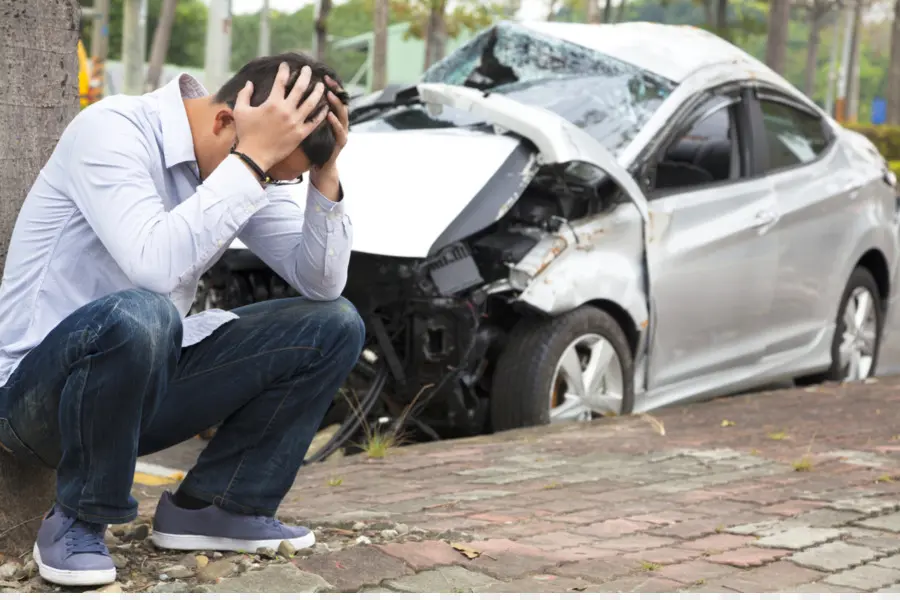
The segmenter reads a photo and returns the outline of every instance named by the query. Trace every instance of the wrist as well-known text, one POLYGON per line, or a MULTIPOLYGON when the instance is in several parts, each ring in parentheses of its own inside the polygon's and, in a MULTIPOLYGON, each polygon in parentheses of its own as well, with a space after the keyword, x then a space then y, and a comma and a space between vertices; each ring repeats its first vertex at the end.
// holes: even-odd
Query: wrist
POLYGON ((265 152, 239 144, 234 148, 234 152, 243 154, 256 164, 263 172, 266 172, 273 167, 275 163, 267 156, 265 152))

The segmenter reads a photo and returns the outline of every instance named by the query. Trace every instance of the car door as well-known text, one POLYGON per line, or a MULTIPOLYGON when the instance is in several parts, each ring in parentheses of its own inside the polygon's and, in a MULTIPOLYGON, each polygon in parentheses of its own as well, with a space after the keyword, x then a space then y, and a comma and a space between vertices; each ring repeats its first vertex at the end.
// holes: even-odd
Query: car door
POLYGON ((755 92, 752 111, 755 126, 765 140, 765 151, 761 159, 761 169, 776 193, 778 221, 772 228, 779 242, 779 256, 771 322, 771 337, 767 343, 767 354, 774 356, 787 352, 805 349, 816 343, 825 326, 834 320, 840 294, 845 284, 843 263, 854 249, 848 246, 854 239, 854 213, 861 204, 853 201, 866 176, 852 169, 835 143, 835 136, 830 127, 814 110, 787 96, 771 90, 761 89, 755 92))
POLYGON ((666 388, 690 382, 692 393, 723 387, 723 383, 750 375, 765 353, 777 263, 777 243, 769 228, 774 221, 775 197, 767 179, 755 176, 747 95, 750 91, 739 88, 715 93, 694 110, 657 153, 644 184, 648 184, 652 227, 648 257, 655 323, 651 339, 648 388, 651 393, 664 393, 666 388))

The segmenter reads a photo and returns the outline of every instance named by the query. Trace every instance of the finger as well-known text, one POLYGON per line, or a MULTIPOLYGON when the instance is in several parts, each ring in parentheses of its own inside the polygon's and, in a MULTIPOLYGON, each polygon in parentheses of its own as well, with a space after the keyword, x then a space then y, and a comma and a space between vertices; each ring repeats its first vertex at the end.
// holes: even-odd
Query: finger
POLYGON ((328 114, 330 114, 328 107, 327 106, 321 108, 312 119, 304 123, 302 130, 305 137, 309 135, 326 119, 328 114))
POLYGON ((304 66, 300 71, 299 75, 287 99, 291 107, 294 108, 298 107, 304 94, 308 88, 310 83, 312 72, 310 66, 304 66))
POLYGON ((299 115, 302 121, 304 121, 314 112, 322 97, 324 92, 324 86, 322 82, 318 82, 315 86, 313 90, 304 102, 299 106, 299 115))
POLYGON ((339 91, 344 91, 342 87, 334 79, 327 75, 325 77, 325 81, 329 88, 339 91))
POLYGON ((281 100, 285 97, 286 85, 290 75, 290 70, 288 64, 283 61, 280 65, 273 84, 272 90, 270 93, 269 99, 281 100))
POLYGON ((253 92, 253 85, 252 81, 248 80, 243 88, 238 92, 235 103, 235 108, 242 107, 249 107, 253 92))
POLYGON ((333 112, 329 112, 327 118, 334 132, 337 147, 343 147, 346 142, 347 136, 347 131, 343 124, 337 116, 333 112))
POLYGON ((347 107, 333 92, 329 91, 328 94, 328 100, 333 113, 336 115, 340 122, 345 128, 349 127, 349 116, 347 107))

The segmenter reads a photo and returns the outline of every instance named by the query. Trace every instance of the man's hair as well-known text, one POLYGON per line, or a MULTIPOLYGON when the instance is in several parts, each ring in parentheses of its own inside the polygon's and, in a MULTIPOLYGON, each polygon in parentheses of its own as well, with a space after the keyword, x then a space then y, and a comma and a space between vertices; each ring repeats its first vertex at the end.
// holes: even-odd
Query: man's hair
MULTIPOLYGON (((316 83, 321 82, 326 86, 326 92, 309 118, 314 118, 322 107, 327 106, 327 91, 331 91, 346 105, 349 101, 349 96, 345 91, 331 88, 323 81, 326 75, 330 77, 342 87, 341 81, 333 69, 309 56, 299 53, 290 52, 272 56, 260 57, 249 62, 221 87, 215 96, 215 101, 234 108, 238 94, 249 79, 253 84, 253 92, 250 102, 251 106, 258 106, 265 102, 272 90, 279 67, 282 62, 287 63, 290 69, 290 76, 287 83, 285 93, 289 95, 297 80, 303 66, 310 66, 312 73, 309 88, 303 93, 302 102, 310 95, 316 83)), ((321 166, 329 160, 335 150, 335 138, 330 122, 323 121, 317 129, 301 142, 300 146, 312 165, 321 166)))

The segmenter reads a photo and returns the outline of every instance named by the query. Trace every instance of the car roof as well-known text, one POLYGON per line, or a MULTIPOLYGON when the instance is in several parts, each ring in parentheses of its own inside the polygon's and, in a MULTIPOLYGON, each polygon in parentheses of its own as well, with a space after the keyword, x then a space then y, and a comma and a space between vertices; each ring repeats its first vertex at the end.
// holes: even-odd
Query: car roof
POLYGON ((612 24, 588 24, 538 21, 527 21, 519 24, 538 33, 580 45, 641 68, 679 84, 696 71, 704 68, 729 64, 743 64, 757 72, 762 71, 779 79, 767 66, 742 50, 713 34, 696 27, 685 25, 669 25, 646 22, 632 22, 612 24))

